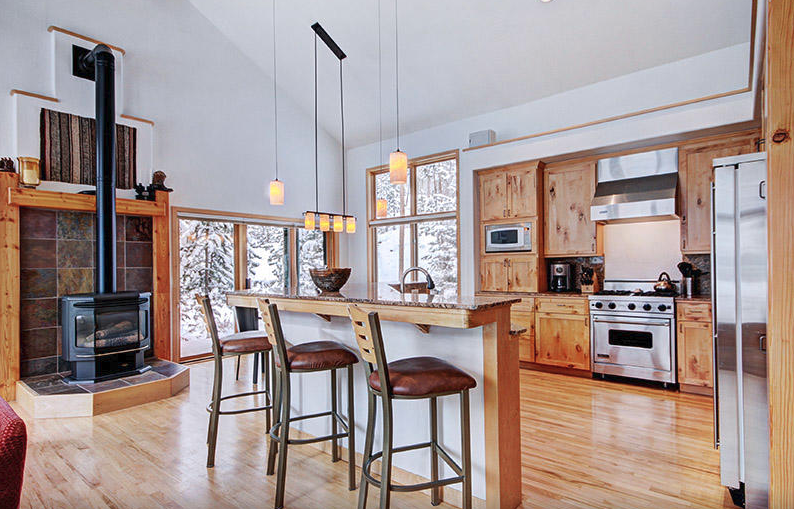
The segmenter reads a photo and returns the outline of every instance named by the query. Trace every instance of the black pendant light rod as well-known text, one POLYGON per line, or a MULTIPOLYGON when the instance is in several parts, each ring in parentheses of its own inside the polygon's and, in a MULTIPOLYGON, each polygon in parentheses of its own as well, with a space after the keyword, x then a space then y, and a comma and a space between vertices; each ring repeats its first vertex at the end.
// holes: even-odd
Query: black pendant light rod
POLYGON ((318 185, 318 88, 317 84, 318 80, 317 61, 317 33, 315 29, 314 46, 314 122, 315 168, 315 210, 319 210, 318 185))
POLYGON ((342 173, 343 195, 343 216, 346 216, 346 165, 345 142, 344 104, 343 83, 343 72, 342 59, 339 59, 339 66, 340 88, 340 106, 341 128, 342 163, 342 173))
POLYGON ((274 163, 275 169, 275 179, 278 180, 278 114, 277 91, 277 70, 276 47, 276 0, 273 0, 272 6, 273 26, 273 77, 274 95, 273 99, 274 107, 274 147, 275 159, 274 163))
POLYGON ((320 24, 321 23, 317 22, 311 26, 312 29, 335 55, 340 61, 347 57, 346 55, 337 44, 325 30, 320 24))
POLYGON ((399 106, 399 54, 398 31, 398 5, 397 0, 395 0, 395 77, 396 99, 396 135, 397 149, 399 152, 400 140, 399 106))

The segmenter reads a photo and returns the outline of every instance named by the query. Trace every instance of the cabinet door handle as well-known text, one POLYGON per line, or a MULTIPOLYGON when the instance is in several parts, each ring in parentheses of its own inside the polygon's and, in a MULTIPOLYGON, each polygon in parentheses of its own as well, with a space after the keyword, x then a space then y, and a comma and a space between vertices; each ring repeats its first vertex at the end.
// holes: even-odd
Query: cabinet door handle
POLYGON ((766 353, 767 349, 767 345, 766 343, 767 337, 764 333, 764 335, 759 336, 759 348, 762 352, 766 353))

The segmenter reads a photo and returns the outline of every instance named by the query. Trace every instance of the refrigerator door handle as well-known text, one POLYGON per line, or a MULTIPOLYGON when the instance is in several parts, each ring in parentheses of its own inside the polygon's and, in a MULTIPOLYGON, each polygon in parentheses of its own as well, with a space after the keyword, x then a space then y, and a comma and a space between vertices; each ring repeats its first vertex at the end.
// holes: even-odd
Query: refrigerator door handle
POLYGON ((762 199, 766 199, 766 180, 761 180, 759 183, 759 197, 762 199))
POLYGON ((715 242, 716 237, 715 204, 716 187, 713 178, 710 187, 711 198, 710 203, 711 243, 710 258, 710 267, 712 315, 711 319, 713 340, 712 350, 713 396, 713 434, 714 448, 719 449, 719 419, 718 396, 719 385, 718 384, 718 357, 717 350, 718 348, 716 295, 717 273, 716 269, 715 242))
POLYGON ((763 334, 759 336, 759 350, 765 353, 767 353, 767 338, 766 334, 763 334))

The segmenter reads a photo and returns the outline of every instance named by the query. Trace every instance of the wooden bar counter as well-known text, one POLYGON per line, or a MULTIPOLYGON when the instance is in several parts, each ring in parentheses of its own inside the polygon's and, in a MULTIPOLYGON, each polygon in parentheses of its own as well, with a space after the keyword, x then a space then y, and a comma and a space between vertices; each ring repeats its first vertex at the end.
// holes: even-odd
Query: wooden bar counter
MULTIPOLYGON (((472 450, 475 505, 492 509, 513 509, 521 504, 521 464, 518 343, 510 334, 510 306, 521 299, 508 296, 493 297, 465 296, 450 293, 430 294, 402 294, 388 285, 380 284, 360 285, 348 284, 338 294, 319 294, 314 290, 283 293, 248 290, 229 292, 227 296, 228 305, 257 308, 257 298, 266 298, 281 310, 286 339, 294 343, 332 338, 356 348, 346 307, 353 302, 365 309, 378 312, 381 318, 387 356, 390 361, 405 357, 429 355, 444 358, 477 378, 478 386, 472 393, 472 450)), ((395 423, 395 445, 426 440, 428 430, 427 409, 412 401, 395 423)), ((445 398, 440 416, 441 435, 452 451, 459 451, 459 434, 457 403, 453 398, 445 398)), ((356 375, 356 426, 362 436, 357 442, 363 447, 363 431, 366 420, 366 388, 362 368, 356 375)), ((429 459, 400 462, 397 454, 394 464, 411 475, 428 478, 429 459)), ((299 408, 312 408, 311 391, 306 390, 291 404, 299 408)), ((458 486, 445 489, 446 502, 459 505, 458 486)), ((304 431, 318 435, 322 429, 304 431)), ((394 410, 401 415, 402 406, 394 410)), ((312 387, 322 387, 319 382, 312 387)))

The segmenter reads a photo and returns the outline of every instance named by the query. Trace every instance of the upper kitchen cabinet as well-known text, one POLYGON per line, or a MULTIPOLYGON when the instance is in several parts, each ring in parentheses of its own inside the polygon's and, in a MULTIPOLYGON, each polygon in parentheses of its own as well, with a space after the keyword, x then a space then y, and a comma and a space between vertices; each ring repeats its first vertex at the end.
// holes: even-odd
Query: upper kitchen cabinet
POLYGON ((478 174, 479 186, 480 221, 485 222, 506 219, 513 219, 534 217, 538 216, 538 194, 540 173, 543 167, 543 163, 538 161, 521 163, 484 171, 478 174))
POLYGON ((590 206, 594 195, 596 182, 596 161, 556 164, 547 168, 544 174, 545 238, 545 256, 591 256, 604 254, 601 236, 602 226, 590 220, 590 206))
POLYGON ((681 252, 686 253, 710 253, 711 225, 710 209, 711 205, 712 160, 718 158, 755 152, 759 134, 756 130, 732 135, 713 140, 694 143, 681 146, 679 154, 679 173, 681 236, 681 252))

